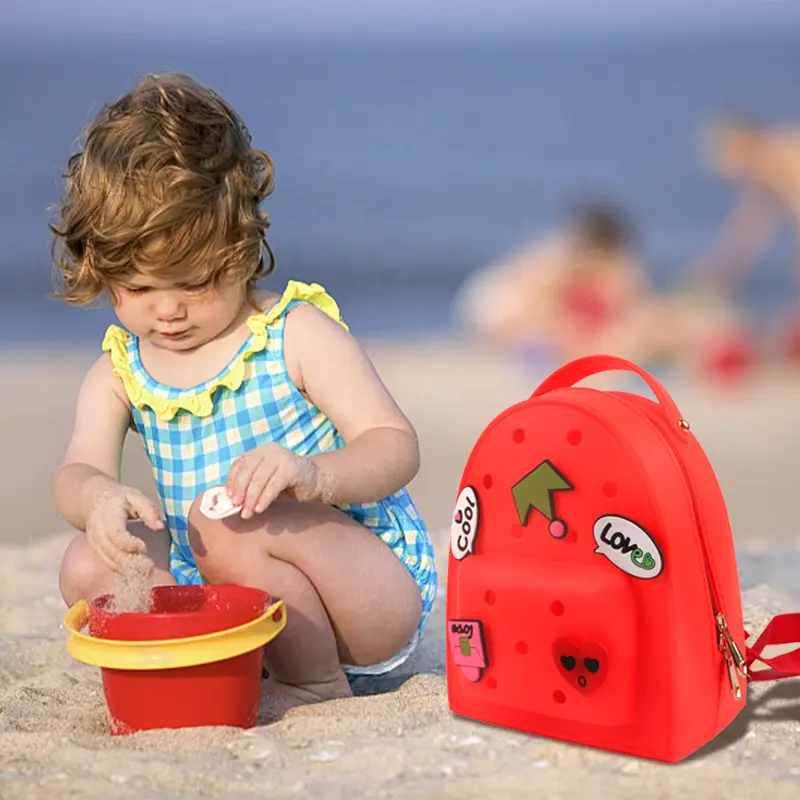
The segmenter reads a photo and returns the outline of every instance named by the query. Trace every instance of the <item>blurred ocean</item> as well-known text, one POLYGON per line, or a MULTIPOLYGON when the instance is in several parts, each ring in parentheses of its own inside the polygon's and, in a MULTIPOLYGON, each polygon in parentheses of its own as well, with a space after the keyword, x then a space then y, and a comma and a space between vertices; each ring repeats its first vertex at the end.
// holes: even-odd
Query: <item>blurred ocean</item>
MULTIPOLYGON (((71 309, 46 297, 52 286, 49 260, 48 207, 58 200, 62 172, 82 126, 103 103, 130 88, 137 77, 147 71, 185 70, 224 93, 246 118, 256 146, 268 150, 276 162, 276 192, 265 204, 273 222, 270 239, 278 258, 277 284, 291 278, 322 283, 338 300, 354 332, 365 337, 424 336, 448 331, 450 300, 459 282, 472 270, 558 223, 571 202, 586 196, 610 198, 630 211, 650 273, 659 285, 668 285, 677 270, 706 248, 734 201, 734 192, 702 166, 697 146, 700 127, 717 111, 740 111, 774 122, 800 120, 800 34, 783 38, 596 41, 375 42, 276 44, 265 34, 262 44, 193 46, 188 43, 118 43, 92 49, 19 44, 0 53, 0 344, 98 340, 111 317, 110 310, 71 309)), ((786 233, 741 293, 748 308, 761 317, 779 309, 793 286, 791 237, 786 233)))

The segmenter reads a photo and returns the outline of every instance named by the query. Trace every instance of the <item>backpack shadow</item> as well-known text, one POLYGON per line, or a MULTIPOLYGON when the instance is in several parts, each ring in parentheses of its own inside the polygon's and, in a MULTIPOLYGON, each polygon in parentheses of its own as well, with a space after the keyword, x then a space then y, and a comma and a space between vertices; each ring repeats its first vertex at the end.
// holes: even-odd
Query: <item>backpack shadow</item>
POLYGON ((743 738, 750 729, 752 722, 791 722, 800 723, 800 680, 790 680, 773 686, 762 693, 755 699, 748 702, 732 722, 712 740, 687 757, 686 761, 700 759, 727 748, 743 738))

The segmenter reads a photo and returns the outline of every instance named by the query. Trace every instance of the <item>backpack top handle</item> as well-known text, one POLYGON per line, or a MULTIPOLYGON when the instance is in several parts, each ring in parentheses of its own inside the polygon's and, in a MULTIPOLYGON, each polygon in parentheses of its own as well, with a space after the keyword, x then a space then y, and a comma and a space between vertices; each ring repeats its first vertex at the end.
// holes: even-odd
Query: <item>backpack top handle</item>
POLYGON ((645 370, 632 362, 615 356, 599 354, 579 358, 569 362, 557 369, 544 380, 532 394, 531 398, 541 396, 551 391, 570 387, 582 380, 596 374, 609 371, 625 371, 637 374, 646 382, 664 411, 668 419, 684 431, 690 431, 690 425, 682 416, 675 403, 663 385, 645 370))

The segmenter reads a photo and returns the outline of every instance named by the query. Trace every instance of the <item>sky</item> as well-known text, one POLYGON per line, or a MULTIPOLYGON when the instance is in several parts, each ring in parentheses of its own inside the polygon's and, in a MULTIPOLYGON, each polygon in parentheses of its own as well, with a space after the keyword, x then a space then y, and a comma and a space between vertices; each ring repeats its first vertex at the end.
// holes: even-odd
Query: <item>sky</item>
POLYGON ((71 36, 92 39, 102 35, 194 33, 212 36, 250 32, 336 35, 356 31, 390 32, 414 29, 430 31, 588 31, 618 27, 640 30, 699 30, 762 27, 800 32, 800 0, 215 0, 41 0, 0 0, 0 38, 17 40, 71 36))

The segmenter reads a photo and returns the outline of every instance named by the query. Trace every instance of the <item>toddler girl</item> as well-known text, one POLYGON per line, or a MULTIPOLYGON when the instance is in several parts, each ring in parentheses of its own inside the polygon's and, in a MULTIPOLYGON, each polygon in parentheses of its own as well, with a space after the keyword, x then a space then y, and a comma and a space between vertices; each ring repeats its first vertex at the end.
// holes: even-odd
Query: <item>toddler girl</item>
POLYGON ((79 306, 107 293, 122 326, 111 325, 80 390, 73 434, 54 486, 61 515, 79 532, 67 548, 60 571, 60 589, 67 605, 111 591, 127 555, 146 552, 153 562, 153 584, 235 583, 264 589, 288 603, 287 627, 265 650, 269 692, 303 703, 351 694, 347 675, 383 673, 405 661, 429 618, 438 580, 430 537, 405 488, 420 466, 417 436, 342 319, 335 301, 319 285, 290 281, 280 295, 258 288, 257 282, 272 272, 275 260, 264 235, 269 223, 259 204, 272 190, 273 164, 265 152, 251 149, 247 129, 225 99, 185 75, 148 76, 126 95, 104 108, 89 126, 82 151, 71 157, 55 233, 54 256, 62 281, 59 298, 79 306), (138 489, 120 483, 121 451, 128 430, 140 436, 154 471, 164 514, 138 489), (205 491, 221 484, 238 513, 225 517, 200 511, 205 491))

